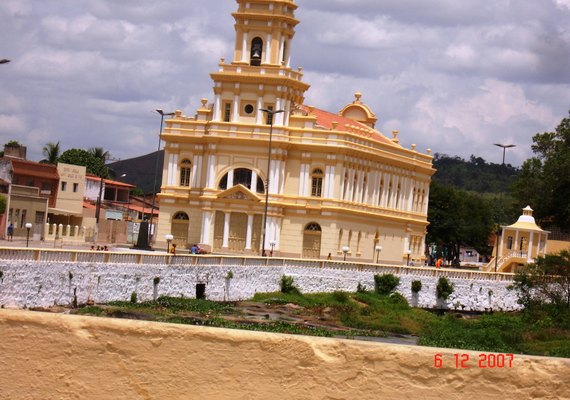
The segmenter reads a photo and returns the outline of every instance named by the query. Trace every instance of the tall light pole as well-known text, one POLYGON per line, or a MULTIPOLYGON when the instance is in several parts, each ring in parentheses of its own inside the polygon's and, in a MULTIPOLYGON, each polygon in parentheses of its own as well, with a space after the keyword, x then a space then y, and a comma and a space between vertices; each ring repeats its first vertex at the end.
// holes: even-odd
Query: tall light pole
POLYGON ((265 256, 265 243, 267 223, 268 205, 269 190, 270 176, 270 171, 272 143, 272 130, 274 118, 275 114, 283 113, 285 110, 280 110, 260 109, 260 111, 267 113, 270 125, 268 155, 267 173, 265 197, 265 203, 264 216, 262 230, 262 241, 261 256, 265 256))
POLYGON ((100 211, 101 207, 102 199, 103 184, 104 180, 103 176, 100 176, 100 180, 99 191, 96 203, 96 208, 95 217, 96 221, 95 232, 93 237, 94 241, 92 242, 97 243, 99 230, 100 218, 100 211))
POLYGON ((375 246, 376 256, 377 254, 376 260, 377 265, 379 262, 379 255, 382 250, 382 246, 378 245, 375 246))
POLYGON ((505 153, 507 148, 512 148, 517 146, 513 144, 504 145, 506 144, 498 144, 496 143, 493 145, 503 148, 503 152, 502 165, 505 165, 505 153))
POLYGON ((156 184, 158 172, 159 162, 159 156, 161 140, 161 136, 163 127, 164 117, 167 116, 173 116, 176 114, 172 112, 170 113, 166 113, 161 109, 154 110, 161 115, 161 120, 159 133, 158 138, 158 145, 155 164, 153 191, 150 220, 149 227, 149 243, 152 243, 154 235, 151 234, 154 214, 154 210, 156 195, 156 184))
POLYGON ((27 239, 26 246, 28 249, 29 245, 29 241, 30 231, 32 227, 32 223, 27 223, 26 222, 25 227, 27 231, 27 239))
MULTIPOLYGON (((497 234, 495 248, 496 246, 495 253, 495 272, 497 272, 499 253, 499 247, 498 249, 501 228, 500 227, 501 220, 499 219, 499 220, 497 226, 497 234)), ((517 146, 513 144, 502 144, 494 143, 495 146, 503 148, 503 154, 502 163, 503 167, 505 164, 505 153, 507 148, 512 148, 517 146)), ((503 206, 502 205, 502 193, 503 195, 502 189, 500 193, 499 207, 503 206)), ((500 219, 500 214, 498 214, 498 216, 500 219)))

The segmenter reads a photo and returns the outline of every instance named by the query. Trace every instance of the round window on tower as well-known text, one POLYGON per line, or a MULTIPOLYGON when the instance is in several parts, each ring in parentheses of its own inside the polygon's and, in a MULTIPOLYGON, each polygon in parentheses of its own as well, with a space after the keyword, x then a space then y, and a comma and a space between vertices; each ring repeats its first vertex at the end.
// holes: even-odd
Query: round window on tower
POLYGON ((247 104, 244 108, 245 113, 248 114, 252 114, 254 110, 254 109, 253 105, 249 104, 247 104))

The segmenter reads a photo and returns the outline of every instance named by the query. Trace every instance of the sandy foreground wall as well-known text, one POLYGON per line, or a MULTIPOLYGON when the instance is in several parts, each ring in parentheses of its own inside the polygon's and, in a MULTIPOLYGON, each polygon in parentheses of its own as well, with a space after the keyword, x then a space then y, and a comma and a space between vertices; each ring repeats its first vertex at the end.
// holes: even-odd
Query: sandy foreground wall
POLYGON ((570 399, 570 359, 514 356, 512 368, 490 369, 477 367, 479 353, 397 345, 252 332, 124 320, 0 309, 0 399, 324 399, 561 399, 570 399), (468 369, 455 369, 454 353, 469 354, 468 369), (442 354, 444 366, 439 369, 434 367, 434 355, 442 354))

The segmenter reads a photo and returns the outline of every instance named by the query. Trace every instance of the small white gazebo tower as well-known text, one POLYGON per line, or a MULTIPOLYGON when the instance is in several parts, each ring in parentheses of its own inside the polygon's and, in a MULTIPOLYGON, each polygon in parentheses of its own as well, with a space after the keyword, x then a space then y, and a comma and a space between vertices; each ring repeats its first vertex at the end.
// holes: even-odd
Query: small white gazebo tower
POLYGON ((546 245, 549 232, 543 230, 537 225, 533 216, 533 212, 532 207, 528 206, 523 209, 523 213, 514 224, 503 227, 499 247, 499 257, 497 263, 497 272, 516 272, 518 267, 528 263, 532 263, 536 257, 546 253, 546 245))

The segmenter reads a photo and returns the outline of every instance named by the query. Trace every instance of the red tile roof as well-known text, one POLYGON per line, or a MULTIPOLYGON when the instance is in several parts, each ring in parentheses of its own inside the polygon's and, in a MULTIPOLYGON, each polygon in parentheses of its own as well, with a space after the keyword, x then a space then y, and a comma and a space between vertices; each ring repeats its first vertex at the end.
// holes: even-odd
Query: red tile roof
POLYGON ((333 122, 338 123, 334 130, 356 134, 365 137, 387 144, 395 145, 394 142, 383 135, 377 130, 370 127, 360 122, 353 119, 341 116, 341 115, 316 108, 303 105, 300 108, 309 115, 315 116, 317 119, 317 125, 323 128, 329 130, 333 129, 333 122))
MULTIPOLYGON (((135 188, 136 186, 122 182, 112 180, 108 179, 104 179, 104 183, 107 185, 122 187, 127 188, 135 188)), ((90 174, 86 175, 86 179, 93 181, 99 181, 100 179, 98 176, 90 174)))
POLYGON ((40 163, 32 161, 20 159, 10 158, 5 158, 11 161, 13 167, 14 175, 25 176, 30 176, 40 178, 48 179, 59 180, 59 176, 56 165, 40 163))

